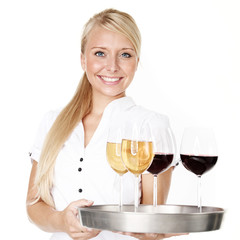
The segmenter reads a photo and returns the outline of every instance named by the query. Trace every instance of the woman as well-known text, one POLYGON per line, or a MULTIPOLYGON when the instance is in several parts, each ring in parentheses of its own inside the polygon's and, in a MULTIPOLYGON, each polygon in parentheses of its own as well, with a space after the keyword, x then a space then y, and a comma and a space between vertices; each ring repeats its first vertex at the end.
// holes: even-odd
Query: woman
MULTIPOLYGON (((162 239, 171 235, 157 234, 130 234, 132 237, 121 234, 84 228, 79 222, 77 215, 77 207, 88 206, 95 204, 117 204, 117 189, 119 177, 108 165, 106 159, 106 150, 107 133, 110 123, 119 120, 121 115, 144 120, 153 116, 152 112, 135 105, 131 98, 125 96, 125 91, 133 79, 139 61, 141 40, 139 31, 132 17, 125 13, 110 8, 97 14, 86 23, 82 36, 81 47, 81 63, 84 74, 74 96, 68 105, 61 112, 50 112, 43 119, 31 154, 32 162, 32 167, 27 198, 27 212, 32 222, 45 231, 53 232, 52 239, 131 239, 135 237, 141 239, 162 239)), ((153 179, 151 175, 146 174, 142 176, 140 185, 142 190, 138 200, 144 204, 152 204, 152 193, 153 179)), ((165 203, 169 189, 172 169, 170 169, 159 177, 158 201, 159 205, 165 203)), ((134 181, 131 173, 126 173, 124 177, 124 203, 132 203, 134 199, 133 192, 134 181)), ((167 117, 160 115, 159 124, 169 125, 167 117)))

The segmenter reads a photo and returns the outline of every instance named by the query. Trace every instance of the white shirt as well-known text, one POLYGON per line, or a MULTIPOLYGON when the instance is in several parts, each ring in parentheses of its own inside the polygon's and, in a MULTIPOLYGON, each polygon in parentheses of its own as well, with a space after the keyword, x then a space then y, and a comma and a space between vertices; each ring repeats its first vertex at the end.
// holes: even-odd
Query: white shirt
MULTIPOLYGON (((86 148, 84 148, 84 128, 82 122, 80 122, 62 148, 56 160, 54 178, 54 185, 51 193, 55 203, 56 210, 60 211, 66 208, 70 202, 85 198, 83 199, 93 200, 95 205, 102 204, 118 204, 119 194, 119 175, 112 170, 106 159, 106 145, 109 126, 112 124, 121 123, 129 120, 140 123, 147 119, 151 120, 153 124, 168 126, 169 122, 166 116, 158 114, 158 121, 153 121, 155 113, 135 104, 130 97, 124 97, 113 101, 105 108, 102 118, 94 134, 86 148)), ((41 124, 34 144, 31 153, 31 158, 38 162, 45 137, 57 116, 60 112, 49 112, 44 118, 41 124)), ((123 177, 123 204, 134 204, 134 175, 128 172, 123 177)), ((94 240, 134 239, 131 237, 122 235, 103 230, 94 240)), ((51 238, 53 240, 70 240, 71 238, 65 233, 54 233, 51 238)))

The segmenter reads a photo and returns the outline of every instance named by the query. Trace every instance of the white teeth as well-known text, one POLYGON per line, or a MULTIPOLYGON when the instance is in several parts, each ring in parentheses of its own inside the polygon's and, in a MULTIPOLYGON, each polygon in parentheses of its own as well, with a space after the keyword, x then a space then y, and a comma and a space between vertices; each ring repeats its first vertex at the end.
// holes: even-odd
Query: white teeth
POLYGON ((121 79, 119 78, 113 78, 105 77, 101 76, 101 77, 104 81, 111 82, 115 82, 121 79))

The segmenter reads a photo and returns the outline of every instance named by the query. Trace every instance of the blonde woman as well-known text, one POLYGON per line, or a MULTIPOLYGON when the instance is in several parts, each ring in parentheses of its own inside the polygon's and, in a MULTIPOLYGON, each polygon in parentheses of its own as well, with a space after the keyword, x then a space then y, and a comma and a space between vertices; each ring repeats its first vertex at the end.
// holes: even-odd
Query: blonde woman
MULTIPOLYGON (((44 231, 53 232, 51 240, 88 239, 131 239, 135 237, 139 239, 162 239, 171 235, 157 234, 123 234, 88 229, 80 225, 77 215, 77 206, 89 206, 93 204, 116 204, 118 200, 117 195, 119 176, 109 166, 106 160, 106 147, 107 133, 110 123, 119 120, 120 116, 126 116, 137 119, 145 119, 151 117, 151 112, 135 104, 131 98, 125 96, 125 91, 133 79, 139 61, 141 40, 139 31, 133 18, 129 14, 112 9, 107 9, 92 17, 86 24, 82 35, 81 46, 81 63, 84 74, 73 98, 63 110, 49 113, 43 119, 31 152, 32 167, 27 198, 27 210, 30 220, 44 231)), ((151 175, 146 174, 142 177, 140 185, 141 189, 139 199, 143 204, 152 204, 152 188, 153 180, 151 175)), ((158 199, 161 204, 166 202, 170 184, 172 170, 170 169, 159 177, 158 199)), ((124 175, 124 203, 134 203, 134 180, 132 174, 128 173, 124 175)), ((160 115, 162 120, 158 123, 168 125, 167 117, 160 115)))

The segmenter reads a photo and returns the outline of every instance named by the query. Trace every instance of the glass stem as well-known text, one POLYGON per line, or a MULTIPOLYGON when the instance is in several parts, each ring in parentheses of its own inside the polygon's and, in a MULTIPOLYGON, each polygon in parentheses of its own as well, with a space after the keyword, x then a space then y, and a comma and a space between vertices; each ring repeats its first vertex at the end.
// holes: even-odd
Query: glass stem
POLYGON ((202 212, 202 199, 201 184, 201 176, 198 176, 198 204, 199 212, 202 212))
POLYGON ((123 204, 123 182, 122 175, 120 175, 120 184, 119 189, 120 187, 119 192, 119 202, 120 210, 122 208, 123 204))
POLYGON ((153 206, 156 207, 157 205, 157 175, 154 175, 154 179, 153 190, 153 206))
POLYGON ((136 175, 135 178, 135 211, 138 207, 139 197, 139 175, 136 175))

